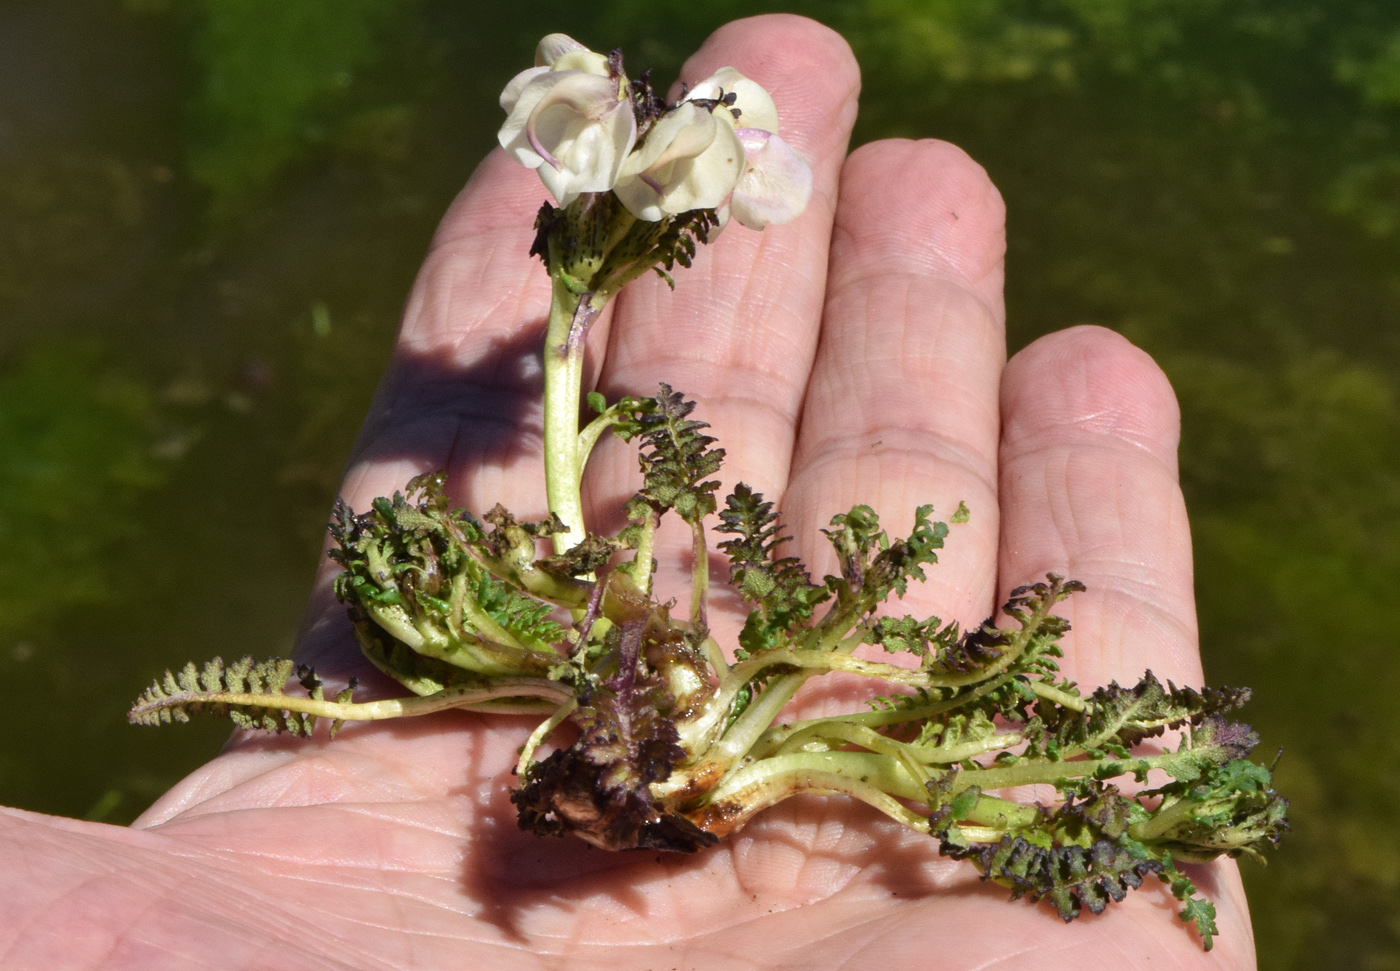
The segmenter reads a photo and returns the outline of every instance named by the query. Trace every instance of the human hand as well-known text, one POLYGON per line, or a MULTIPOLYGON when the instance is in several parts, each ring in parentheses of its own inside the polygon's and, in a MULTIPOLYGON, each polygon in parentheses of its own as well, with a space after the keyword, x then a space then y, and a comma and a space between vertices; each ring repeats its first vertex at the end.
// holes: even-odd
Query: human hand
MULTIPOLYGON (((1179 905, 1154 880, 1103 914, 1064 926, 1047 905, 1012 904, 964 864, 939 858, 935 844, 846 799, 797 798, 765 813, 727 842, 692 856, 602 852, 519 832, 508 796, 511 765, 533 721, 496 715, 448 713, 384 725, 351 725, 333 742, 244 737, 165 796, 131 830, 13 811, 0 812, 0 967, 334 969, 474 967, 663 968, 980 968, 992 965, 1248 968, 1254 961, 1246 908, 1233 863, 1201 868, 1195 880, 1218 905, 1221 934, 1209 956, 1174 914, 1179 905)), ((757 234, 730 228, 669 291, 658 279, 633 283, 589 334, 597 385, 610 397, 670 383, 694 399, 729 455, 723 474, 781 500, 792 550, 819 574, 830 564, 817 528, 858 501, 875 506, 896 533, 917 504, 972 508, 909 609, 980 622, 1012 587, 1056 570, 1089 585, 1061 608, 1074 623, 1063 668, 1083 685, 1136 679, 1143 670, 1198 684, 1189 535, 1175 468, 1176 404, 1163 376, 1147 357, 1110 332, 1084 328, 1048 336, 1006 362, 1002 304, 1003 213, 998 195, 977 165, 946 143, 876 142, 845 158, 859 80, 842 40, 800 17, 761 17, 723 27, 684 69, 692 82, 729 63, 766 86, 783 112, 784 135, 812 161, 818 188, 804 218, 757 234)), ((357 510, 421 472, 445 467, 455 502, 480 511, 502 500, 522 517, 545 512, 538 439, 538 340, 549 303, 548 277, 527 254, 542 190, 536 177, 493 152, 445 217, 410 299, 398 345, 341 492, 357 510)), ((360 658, 342 611, 329 596, 330 566, 321 575, 299 656, 330 681, 355 674, 389 692, 360 658)), ((599 448, 587 480, 593 520, 606 522, 635 487, 635 458, 627 448, 599 448)), ((656 588, 684 596, 687 538, 660 553, 656 588)), ((830 676, 801 695, 808 710, 858 704, 849 686, 830 676)), ((742 621, 737 603, 710 616, 722 643, 742 621)))

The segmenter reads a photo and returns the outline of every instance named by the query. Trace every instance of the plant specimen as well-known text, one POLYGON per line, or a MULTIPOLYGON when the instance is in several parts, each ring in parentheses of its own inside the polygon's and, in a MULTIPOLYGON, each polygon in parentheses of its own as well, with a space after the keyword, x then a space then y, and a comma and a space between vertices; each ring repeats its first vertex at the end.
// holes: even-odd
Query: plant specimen
POLYGON ((353 682, 331 700, 314 672, 286 660, 191 666, 156 683, 132 708, 132 721, 153 724, 213 711, 243 727, 310 735, 325 718, 332 737, 342 724, 460 708, 544 715, 521 749, 513 798, 521 827, 542 835, 573 835, 601 848, 697 851, 738 830, 759 811, 797 794, 852 797, 937 840, 940 850, 1021 896, 1049 900, 1065 920, 1102 909, 1153 874, 1167 883, 1209 949, 1215 912, 1177 864, 1259 853, 1286 829, 1286 802, 1272 790, 1270 771, 1246 758, 1258 741, 1249 727, 1224 717, 1248 699, 1248 690, 1182 688, 1152 676, 1086 693, 1058 674, 1059 640, 1068 628, 1054 607, 1083 586, 1055 575, 1012 592, 1003 613, 974 628, 884 610, 934 564, 951 528, 970 516, 961 504, 942 523, 922 506, 907 537, 891 536, 868 505, 834 515, 826 532, 840 572, 815 581, 801 561, 778 553, 784 538, 773 503, 741 483, 720 504, 718 473, 724 456, 684 396, 663 383, 654 394, 611 401, 583 390, 585 337, 607 302, 635 277, 689 265, 696 249, 732 220, 753 229, 793 219, 805 208, 813 184, 806 162, 780 137, 776 106, 761 86, 726 67, 668 104, 642 78, 627 79, 620 54, 600 55, 561 35, 549 35, 537 49, 537 64, 506 85, 500 144, 520 163, 536 170, 555 199, 539 211, 533 249, 550 273, 553 299, 544 345, 544 460, 549 512, 542 521, 520 521, 500 504, 479 516, 451 507, 441 473, 420 476, 360 514, 339 503, 331 528, 342 573, 335 584, 367 659, 410 692, 407 697, 356 702, 353 682), (611 535, 587 528, 580 486, 589 455, 605 433, 636 445, 644 484, 626 505, 626 526, 611 535), (838 672, 875 680, 884 692, 864 711, 780 723, 782 712, 807 680, 838 672), (715 641, 707 621, 711 531, 730 564, 730 583, 751 609, 732 653, 715 641), (656 531, 666 515, 678 519, 692 536, 692 579, 685 609, 653 584, 656 531), (1055 804, 1017 802, 1004 792, 1030 783, 1055 787, 1055 804), (859 658, 861 644, 908 656, 903 665, 859 658), (567 722, 574 740, 542 755, 567 722))

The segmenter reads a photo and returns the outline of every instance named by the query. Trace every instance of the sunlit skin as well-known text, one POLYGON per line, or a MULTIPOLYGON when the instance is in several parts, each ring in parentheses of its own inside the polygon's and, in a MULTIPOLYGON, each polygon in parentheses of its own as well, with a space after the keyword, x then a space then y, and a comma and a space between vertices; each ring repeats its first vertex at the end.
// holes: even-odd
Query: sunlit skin
MULTIPOLYGON (((535 720, 452 712, 402 722, 348 726, 334 742, 243 737, 171 791, 129 829, 0 810, 0 968, 269 969, 491 968, 724 969, 1251 968, 1254 956, 1242 890, 1233 863, 1192 869, 1198 885, 1218 906, 1220 934, 1210 954, 1174 915, 1179 906, 1154 879, 1104 914, 1064 925, 1048 905, 1013 904, 966 865, 940 859, 934 843, 849 800, 799 797, 763 814, 728 842, 692 856, 604 852, 518 832, 508 797, 511 767, 535 720)), ((1187 518, 1176 475, 1177 403, 1150 358, 1111 332, 1083 327, 1045 337, 1006 361, 1003 321, 1003 205, 985 173, 959 150, 939 141, 873 143, 846 157, 858 87, 857 66, 840 37, 799 17, 763 17, 721 28, 683 69, 692 82, 730 63, 774 94, 788 140, 813 163, 816 191, 803 218, 759 233, 728 230, 669 291, 659 279, 642 279, 624 291, 589 334, 590 368, 608 398, 669 382, 696 400, 728 453, 723 491, 741 479, 782 502, 793 548, 819 574, 832 566, 819 526, 857 501, 872 504, 899 533, 922 502, 946 513, 965 499, 973 519, 955 532, 928 583, 905 598, 909 612, 980 621, 1012 586, 1057 570, 1089 585, 1060 608, 1073 622, 1063 669, 1083 685, 1134 680, 1144 671, 1200 685, 1187 518)), ((408 304, 397 348, 341 490, 357 510, 421 472, 446 467, 457 502, 480 511, 503 499, 521 516, 542 515, 538 365, 530 356, 548 316, 550 281, 528 251, 542 191, 538 178, 497 151, 484 161, 442 222, 408 304)), ((319 579, 299 653, 329 680, 359 674, 373 697, 402 693, 369 673, 329 592, 331 567, 319 579)), ((605 525, 637 486, 634 454, 616 442, 599 448, 586 483, 592 520, 605 525)), ((663 532, 656 586, 685 596, 689 535, 663 532)), ((803 713, 858 703, 849 684, 810 684, 803 713)), ((710 619, 731 642, 743 608, 719 595, 710 619)))

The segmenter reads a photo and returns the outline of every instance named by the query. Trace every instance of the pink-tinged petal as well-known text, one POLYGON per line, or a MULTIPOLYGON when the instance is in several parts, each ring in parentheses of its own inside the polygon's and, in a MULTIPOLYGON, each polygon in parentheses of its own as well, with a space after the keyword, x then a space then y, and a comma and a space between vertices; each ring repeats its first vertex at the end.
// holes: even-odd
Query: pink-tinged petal
POLYGON ((747 156, 751 158, 764 152, 771 138, 777 137, 774 132, 767 130, 745 126, 736 128, 736 134, 744 148, 747 156))
POLYGON ((737 134, 744 147, 747 159, 744 171, 736 183, 731 201, 731 210, 734 218, 748 228, 760 230, 769 224, 783 224, 796 219, 805 209, 812 195, 813 179, 810 167, 800 154, 776 134, 758 129, 740 129, 737 134))
POLYGON ((541 141, 539 135, 540 126, 538 122, 540 112, 535 112, 526 127, 527 142, 544 163, 557 170, 561 168, 560 164, 541 141))

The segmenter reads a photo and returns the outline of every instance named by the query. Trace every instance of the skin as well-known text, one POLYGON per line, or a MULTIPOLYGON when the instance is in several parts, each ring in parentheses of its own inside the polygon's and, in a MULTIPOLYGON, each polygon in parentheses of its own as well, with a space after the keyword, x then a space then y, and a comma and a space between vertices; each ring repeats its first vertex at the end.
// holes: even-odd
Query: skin
MULTIPOLYGON (((508 770, 533 720, 452 712, 398 723, 350 726, 333 743, 237 736, 222 755, 174 788, 130 829, 0 809, 0 965, 14 969, 406 969, 415 968, 724 969, 1251 968, 1254 960, 1247 910, 1233 863, 1193 868, 1194 879, 1219 907, 1221 936, 1207 955, 1155 879, 1104 914, 1063 925, 1048 905, 1014 904, 965 865, 941 859, 932 843, 847 800, 800 797, 767 812, 727 843, 693 856, 598 853, 575 841, 540 840, 515 829, 508 770)), ((1062 606, 1073 623, 1065 671, 1087 686, 1142 674, 1200 684, 1189 535, 1177 474, 1178 407, 1165 377, 1147 356, 1113 333, 1085 326, 1047 336, 1006 361, 1003 304, 1004 205, 984 172, 956 147, 936 141, 871 143, 846 156, 859 84, 856 63, 840 37, 808 20, 775 15, 722 27, 683 70, 690 82, 730 63, 774 93, 788 139, 813 163, 818 190, 801 220, 757 234, 732 225, 669 290, 655 278, 631 286, 589 337, 590 366, 600 391, 648 393, 663 379, 695 398, 728 453, 723 492, 740 479, 780 500, 795 552, 819 575, 833 565, 818 528, 857 501, 872 504, 899 533, 924 501, 945 515, 965 499, 973 521, 954 530, 941 563, 900 609, 978 622, 1015 586, 1054 570, 1085 581, 1090 589, 1062 606)), ((457 501, 482 511, 501 499, 522 516, 542 514, 536 343, 548 310, 548 278, 526 254, 543 188, 497 151, 483 162, 443 220, 408 304, 397 349, 341 490, 357 510, 420 471, 448 468, 457 501)), ((360 673, 369 697, 393 692, 360 661, 325 569, 317 586, 299 653, 329 679, 360 673)), ((595 527, 615 524, 619 502, 636 487, 635 457, 615 442, 595 455, 587 485, 595 527)), ((803 716, 857 703, 862 687, 830 678, 809 686, 797 704, 803 716)), ((686 535, 664 534, 657 588, 685 597, 686 535)), ((721 591, 710 616, 724 640, 739 626, 738 603, 721 591)))

